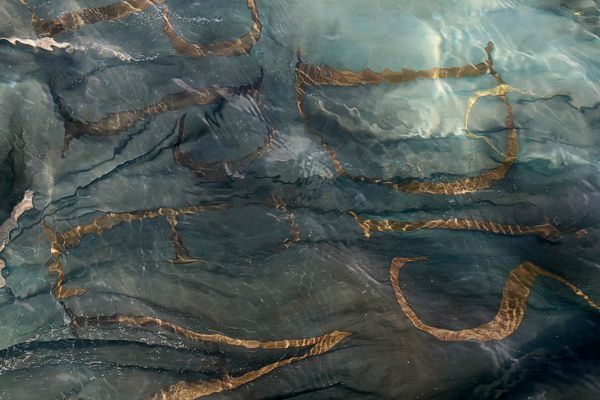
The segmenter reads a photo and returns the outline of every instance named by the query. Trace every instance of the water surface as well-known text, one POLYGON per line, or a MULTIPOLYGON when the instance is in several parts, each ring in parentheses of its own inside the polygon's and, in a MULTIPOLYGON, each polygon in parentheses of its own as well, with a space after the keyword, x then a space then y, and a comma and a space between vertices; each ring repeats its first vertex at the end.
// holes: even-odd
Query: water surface
POLYGON ((8 220, 27 189, 34 190, 34 209, 24 212, 3 251, 5 287, 0 290, 0 399, 192 399, 205 397, 235 399, 593 399, 600 388, 599 318, 600 158, 600 5, 594 0, 397 1, 391 0, 181 0, 121 2, 114 0, 4 0, 0 8, 0 221, 8 220))

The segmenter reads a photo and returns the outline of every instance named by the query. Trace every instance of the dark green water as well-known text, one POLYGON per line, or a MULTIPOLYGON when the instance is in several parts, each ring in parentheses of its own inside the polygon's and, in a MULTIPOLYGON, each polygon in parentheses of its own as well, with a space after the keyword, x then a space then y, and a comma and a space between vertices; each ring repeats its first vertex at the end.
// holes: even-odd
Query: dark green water
POLYGON ((258 0, 254 23, 246 0, 158 0, 119 18, 104 7, 82 17, 76 10, 114 4, 141 7, 114 0, 28 0, 1 0, 0 9, 0 221, 8 220, 27 189, 34 190, 34 208, 21 215, 1 256, 6 284, 0 291, 0 399, 226 399, 595 399, 600 388, 600 309, 600 246, 600 12, 597 0, 400 1, 396 0, 258 0), (53 20, 67 13, 82 26, 66 32, 49 32, 38 20, 53 20), (187 53, 170 40, 162 25, 165 7, 175 36, 188 42, 187 53), (427 260, 408 263, 396 274, 393 259, 427 256, 427 260), (352 213, 375 224, 367 238, 352 213), (393 228, 384 220, 426 224, 393 228), (382 79, 384 69, 397 72, 398 81, 382 79), (196 54, 215 42, 210 54, 196 54), (484 48, 493 41, 490 60, 484 48), (309 338, 304 344, 282 341, 309 338))

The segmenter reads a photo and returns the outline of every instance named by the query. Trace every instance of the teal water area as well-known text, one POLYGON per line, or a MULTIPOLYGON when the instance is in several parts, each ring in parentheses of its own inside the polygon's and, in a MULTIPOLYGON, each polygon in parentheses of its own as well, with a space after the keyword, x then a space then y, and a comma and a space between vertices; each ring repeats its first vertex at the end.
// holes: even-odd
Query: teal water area
POLYGON ((403 0, 130 0, 2 0, 0 12, 0 221, 8 220, 27 189, 34 190, 34 208, 21 215, 1 255, 6 285, 0 289, 0 399, 304 399, 595 399, 600 388, 600 272, 600 5, 597 0, 403 0), (428 257, 394 270, 394 258, 428 257), (168 8, 169 33, 162 12, 168 8))

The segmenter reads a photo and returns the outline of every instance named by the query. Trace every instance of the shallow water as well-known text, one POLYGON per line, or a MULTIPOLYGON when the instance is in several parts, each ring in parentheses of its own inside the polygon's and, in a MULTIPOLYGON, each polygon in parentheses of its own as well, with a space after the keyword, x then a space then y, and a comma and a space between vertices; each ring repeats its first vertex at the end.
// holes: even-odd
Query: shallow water
POLYGON ((593 399, 600 389, 599 302, 600 174, 600 4, 595 0, 412 1, 376 0, 256 0, 255 26, 246 0, 156 1, 117 19, 102 7, 77 28, 54 34, 31 19, 51 20, 80 9, 118 4, 114 0, 6 1, 0 3, 0 38, 0 73, 0 221, 8 220, 27 188, 34 191, 34 209, 24 212, 3 253, 5 286, 0 292, 0 399, 194 399, 203 397, 241 399, 593 399), (164 8, 174 32, 188 46, 179 50, 162 28, 164 8), (376 82, 387 68, 402 82, 376 82), (196 54, 212 43, 211 54, 196 54), (428 257, 403 263, 402 258, 428 257))

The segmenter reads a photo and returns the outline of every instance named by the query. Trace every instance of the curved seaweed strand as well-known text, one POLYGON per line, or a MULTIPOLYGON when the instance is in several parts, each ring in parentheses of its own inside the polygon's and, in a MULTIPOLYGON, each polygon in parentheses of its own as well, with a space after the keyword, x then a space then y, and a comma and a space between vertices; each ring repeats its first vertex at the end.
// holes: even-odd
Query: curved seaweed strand
MULTIPOLYGON (((203 205, 197 205, 178 208, 168 208, 164 207, 153 210, 117 213, 111 212, 96 218, 89 223, 75 226, 63 232, 59 232, 50 227, 43 219, 40 223, 44 232, 51 243, 51 260, 48 265, 49 273, 58 275, 53 291, 56 298, 61 299, 84 294, 87 289, 79 288, 64 288, 63 283, 65 275, 60 258, 68 249, 79 245, 83 236, 91 234, 99 235, 104 231, 112 229, 124 223, 131 223, 155 218, 165 217, 174 231, 175 229, 172 224, 173 218, 183 215, 193 215, 208 211, 221 210, 233 207, 230 203, 211 203, 203 205)), ((183 246, 179 236, 172 236, 176 252, 176 260, 181 260, 191 261, 188 252, 182 250, 183 246)), ((194 259, 194 262, 201 262, 201 259, 194 259)))
POLYGON ((420 193, 450 195, 462 195, 490 188, 496 182, 505 179, 515 160, 519 149, 517 131, 514 127, 513 120, 512 106, 508 101, 506 95, 512 88, 506 84, 501 84, 493 88, 485 91, 481 91, 477 93, 477 99, 484 96, 498 96, 505 105, 506 114, 505 121, 506 134, 504 155, 502 160, 498 166, 481 174, 474 177, 467 177, 451 182, 433 182, 411 181, 407 183, 396 183, 391 181, 361 177, 353 177, 353 179, 360 181, 369 181, 392 188, 413 193, 420 193))
POLYGON ((167 217, 167 221, 171 228, 171 240, 173 244, 175 252, 175 258, 173 259, 165 260, 168 262, 175 265, 184 264, 207 263, 207 261, 203 259, 194 257, 190 255, 188 250, 183 243, 183 238, 181 234, 177 229, 178 222, 176 215, 170 215, 167 217))
POLYGON ((296 217, 294 213, 290 211, 284 201, 278 197, 274 196, 272 198, 274 207, 281 211, 284 215, 284 219, 290 226, 290 237, 284 241, 282 245, 282 249, 288 249, 294 244, 301 241, 300 228, 296 221, 296 217))
POLYGON ((121 325, 132 326, 142 328, 154 327, 177 335, 190 340, 209 342, 232 346, 241 347, 248 349, 279 349, 298 348, 312 346, 332 334, 303 339, 291 339, 275 341, 265 341, 241 339, 232 338, 228 336, 220 334, 205 334, 196 332, 185 328, 181 326, 155 317, 143 316, 114 315, 112 316, 84 317, 75 317, 73 323, 78 327, 93 326, 98 325, 102 326, 121 325))
POLYGON ((356 72, 348 70, 341 70, 325 65, 312 65, 302 61, 300 50, 297 50, 297 61, 295 69, 295 89, 297 97, 297 105, 300 115, 304 118, 305 114, 302 106, 305 90, 312 86, 326 86, 349 87, 367 85, 388 84, 393 85, 402 84, 419 79, 441 79, 475 77, 492 73, 493 69, 493 61, 491 55, 493 51, 493 43, 489 42, 486 48, 487 59, 477 64, 468 64, 457 67, 439 67, 423 70, 404 69, 397 71, 386 69, 379 73, 368 69, 356 72))
POLYGON ((65 129, 64 143, 62 153, 64 157, 71 140, 85 136, 113 136, 133 127, 140 121, 155 115, 192 106, 197 106, 217 104, 226 100, 227 96, 238 96, 250 92, 256 91, 262 83, 263 75, 261 71, 261 75, 255 82, 239 87, 215 86, 200 88, 190 88, 180 92, 165 95, 157 102, 138 109, 109 113, 102 118, 93 122, 75 119, 61 97, 56 96, 55 100, 59 114, 63 117, 65 129))
POLYGON ((186 115, 184 114, 179 120, 179 126, 178 137, 172 151, 175 162, 193 172, 205 182, 229 182, 234 171, 243 171, 248 169, 252 163, 263 156, 269 149, 275 141, 279 131, 275 128, 269 127, 264 143, 253 152, 242 158, 237 160, 202 161, 194 159, 182 152, 180 147, 183 141, 184 131, 184 127, 186 115))
POLYGON ((251 29, 245 34, 236 39, 208 44, 197 44, 191 43, 176 33, 169 20, 169 10, 166 6, 163 10, 163 31, 168 38, 173 48, 180 54, 190 57, 197 57, 218 56, 231 57, 249 54, 254 46, 260 39, 262 31, 262 24, 260 19, 256 0, 247 0, 247 5, 251 13, 253 23, 251 29))
POLYGON ((152 6, 164 3, 165 0, 130 0, 120 1, 106 6, 87 8, 65 13, 59 17, 54 19, 40 19, 28 3, 28 0, 20 0, 21 3, 28 7, 32 14, 32 23, 38 37, 52 37, 67 32, 75 31, 87 25, 94 24, 100 22, 106 22, 120 19, 132 14, 141 12, 152 6))
POLYGON ((374 220, 362 218, 352 211, 350 213, 358 223, 362 231, 365 238, 371 238, 371 231, 380 232, 392 231, 399 232, 411 232, 422 229, 468 230, 473 231, 477 231, 502 235, 515 236, 536 235, 544 239, 551 240, 557 240, 561 238, 561 232, 553 225, 549 223, 529 226, 514 224, 503 224, 492 221, 485 220, 452 218, 448 219, 438 219, 422 221, 374 220))
MULTIPOLYGON (((206 260, 192 256, 184 245, 182 236, 177 229, 177 217, 195 215, 205 212, 232 209, 234 204, 226 202, 214 202, 200 205, 195 205, 179 208, 171 208, 163 207, 153 210, 149 210, 117 213, 110 212, 100 216, 85 224, 75 226, 61 233, 48 225, 43 218, 40 223, 43 232, 51 243, 50 247, 51 259, 48 265, 49 274, 56 274, 57 278, 53 290, 54 296, 59 300, 84 294, 87 289, 79 288, 65 288, 63 284, 65 275, 60 257, 65 255, 69 249, 79 245, 84 235, 100 235, 105 231, 111 230, 125 223, 132 223, 150 219, 165 218, 171 229, 170 239, 175 251, 175 258, 166 261, 174 265, 187 264, 206 263, 206 260)), ((300 229, 295 220, 294 214, 290 213, 281 199, 273 199, 273 204, 268 204, 269 207, 276 208, 284 213, 284 219, 290 226, 290 238, 285 240, 283 244, 284 250, 300 240, 300 229)))
POLYGON ((298 111, 303 119, 308 130, 320 143, 334 167, 336 173, 358 182, 367 182, 407 192, 446 195, 462 195, 490 188, 497 181, 504 179, 515 161, 518 150, 517 133, 513 123, 512 107, 506 98, 507 92, 516 90, 503 82, 500 76, 494 71, 492 57, 493 43, 489 42, 486 48, 487 59, 480 63, 454 67, 433 68, 425 70, 404 69, 400 71, 391 71, 387 69, 380 73, 375 72, 368 69, 357 72, 336 69, 325 65, 317 66, 302 62, 299 50, 296 68, 295 87, 298 111), (478 99, 485 96, 497 96, 505 103, 506 109, 505 125, 507 132, 503 159, 497 167, 474 177, 463 178, 450 182, 425 182, 417 180, 401 183, 391 180, 362 176, 355 176, 348 172, 337 158, 337 153, 335 148, 327 144, 321 132, 309 127, 303 103, 305 91, 312 86, 329 86, 350 87, 362 85, 387 84, 400 84, 419 79, 440 79, 473 77, 485 74, 493 75, 498 81, 498 85, 492 89, 478 92, 470 99, 467 114, 468 122, 468 114, 478 99))
POLYGON ((231 376, 227 373, 223 378, 207 381, 181 381, 166 387, 146 398, 148 400, 170 399, 185 400, 192 400, 213 394, 235 389, 259 378, 278 368, 315 356, 328 352, 344 339, 352 334, 348 332, 335 331, 319 336, 301 339, 289 339, 274 341, 265 341, 241 339, 234 338, 220 334, 204 334, 192 331, 178 325, 157 318, 144 316, 131 316, 118 315, 114 316, 103 316, 92 318, 76 317, 73 322, 76 326, 87 326, 95 324, 106 325, 125 325, 141 327, 155 327, 191 340, 217 343, 232 346, 242 347, 248 349, 284 349, 310 347, 307 352, 302 355, 285 358, 239 376, 231 376))
POLYGON ((562 277, 547 270, 529 261, 524 262, 510 271, 504 285, 501 302, 498 312, 492 320, 477 327, 460 330, 451 330, 432 326, 424 323, 410 306, 399 285, 399 271, 411 262, 425 261, 428 257, 416 257, 412 258, 394 258, 391 263, 390 272, 390 280, 398 303, 403 312, 414 326, 442 341, 491 341, 502 340, 515 332, 523 321, 527 306, 529 295, 537 277, 546 277, 559 282, 566 286, 576 295, 582 298, 596 311, 600 311, 600 306, 591 300, 588 295, 562 277))

